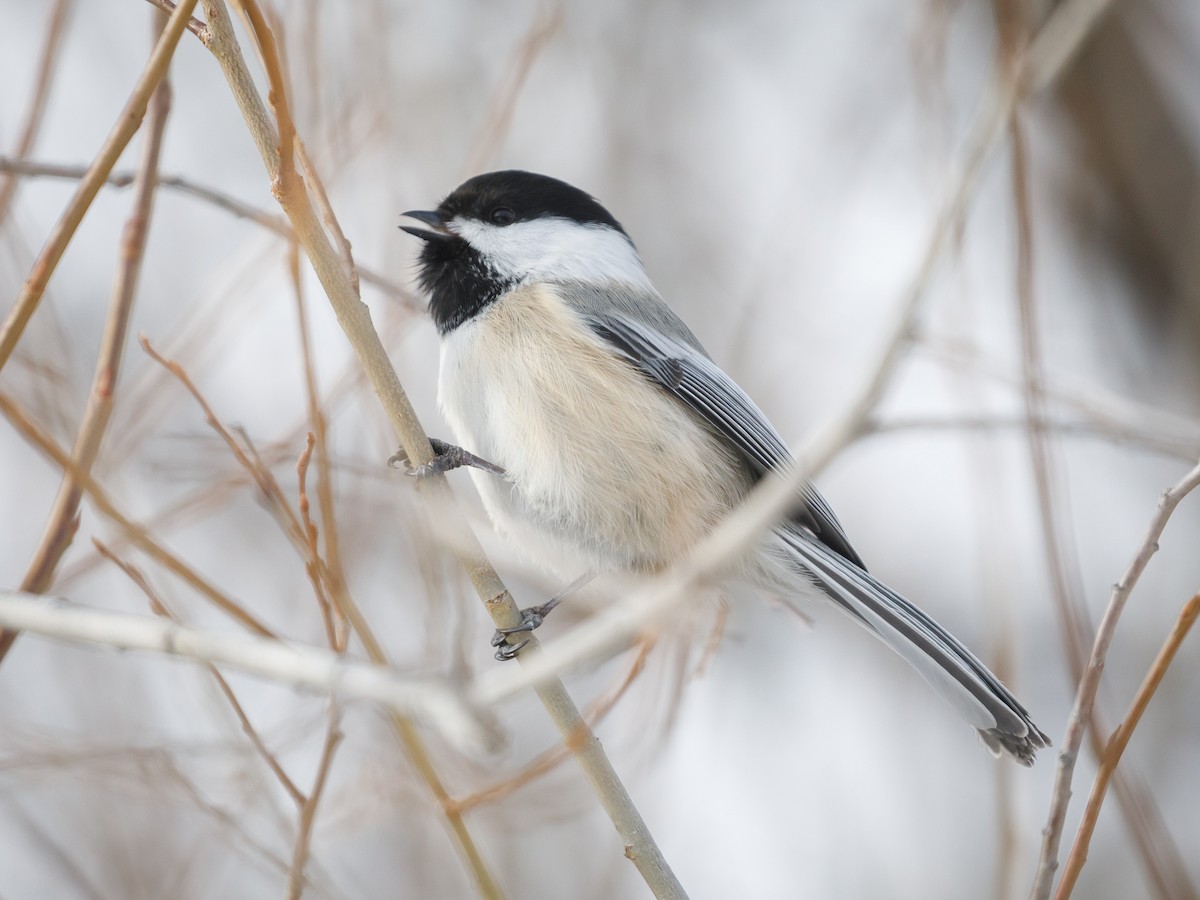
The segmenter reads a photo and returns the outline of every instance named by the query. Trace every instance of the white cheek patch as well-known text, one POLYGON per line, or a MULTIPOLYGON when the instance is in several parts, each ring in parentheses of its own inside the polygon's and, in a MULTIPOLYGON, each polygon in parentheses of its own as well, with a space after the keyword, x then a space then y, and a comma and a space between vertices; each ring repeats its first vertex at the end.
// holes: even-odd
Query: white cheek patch
POLYGON ((654 291, 635 248, 623 234, 606 226, 580 223, 564 218, 539 218, 502 227, 465 218, 454 218, 447 226, 470 243, 500 275, 514 278, 521 282, 615 281, 654 291))

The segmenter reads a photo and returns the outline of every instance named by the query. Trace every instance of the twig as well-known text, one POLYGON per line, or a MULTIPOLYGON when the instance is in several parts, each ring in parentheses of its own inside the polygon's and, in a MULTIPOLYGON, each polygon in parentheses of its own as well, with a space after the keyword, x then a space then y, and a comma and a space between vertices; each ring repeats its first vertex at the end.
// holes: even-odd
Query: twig
POLYGON ((564 16, 562 6, 556 5, 551 8, 539 12, 533 24, 514 52, 506 74, 489 105, 489 113, 473 144, 464 166, 466 176, 480 171, 488 157, 510 126, 516 104, 536 60, 561 27, 564 16))
POLYGON ((287 881, 287 895, 290 900, 299 900, 304 886, 304 870, 309 856, 312 832, 315 821, 317 808, 323 794, 336 749, 344 734, 340 731, 341 712, 335 701, 331 707, 326 734, 313 786, 306 801, 300 811, 298 833, 294 848, 291 867, 287 881))
MULTIPOLYGON (((300 249, 293 241, 289 246, 288 270, 295 298, 298 328, 311 439, 317 462, 316 493, 323 527, 325 567, 330 577, 329 592, 341 598, 349 592, 342 564, 335 506, 333 496, 333 473, 330 461, 326 416, 321 408, 300 270, 300 249)), ((344 624, 346 601, 338 599, 339 620, 344 624)), ((334 642, 339 647, 344 647, 345 635, 334 634, 334 642)), ((319 557, 317 549, 314 545, 311 552, 315 558, 319 557)))
MULTIPOLYGON (((278 197, 332 305, 339 322, 361 362, 409 458, 417 466, 432 459, 432 449, 371 322, 368 311, 357 298, 338 253, 329 242, 305 193, 279 178, 280 164, 274 131, 233 34, 223 0, 203 0, 212 40, 210 47, 224 73, 259 150, 272 183, 282 187, 278 197)), ((627 854, 658 898, 680 898, 686 896, 608 760, 561 683, 550 681, 538 686, 538 694, 581 765, 624 842, 627 854)), ((498 627, 514 626, 519 621, 519 610, 474 538, 453 501, 444 477, 422 480, 417 487, 464 536, 457 553, 479 595, 498 627)), ((271 40, 269 33, 259 37, 271 40)))
MULTIPOLYGON (((278 760, 265 744, 227 681, 215 666, 207 665, 209 670, 232 709, 241 727, 255 750, 299 808, 306 802, 306 798, 283 769, 278 760)), ((179 618, 168 607, 151 585, 144 573, 130 562, 119 557, 105 544, 93 537, 93 543, 100 554, 119 568, 147 597, 152 612, 179 625, 179 618)))
POLYGON ((182 0, 172 14, 122 112, 51 233, 8 316, 0 328, 0 370, 6 364, 42 297, 52 275, 75 232, 110 171, 141 123, 151 95, 165 76, 176 47, 197 0, 182 0))
POLYGON ((0 590, 0 625, 72 642, 97 644, 125 650, 141 650, 226 666, 276 681, 346 699, 370 700, 407 715, 418 716, 437 728, 458 748, 471 753, 497 748, 499 733, 485 711, 466 702, 461 691, 445 679, 404 677, 389 668, 356 661, 318 646, 289 645, 275 639, 188 627, 165 620, 78 606, 60 598, 0 590))
POLYGON ((254 633, 267 637, 274 637, 273 632, 242 606, 218 590, 197 572, 168 551, 141 526, 121 513, 107 493, 90 475, 79 470, 69 455, 60 447, 7 395, 0 393, 0 411, 17 430, 63 470, 71 472, 97 509, 121 528, 132 543, 175 574, 212 602, 216 606, 254 633))
MULTIPOLYGON (((157 174, 158 185, 205 201, 237 217, 249 220, 290 241, 295 241, 295 235, 286 219, 266 212, 218 190, 179 175, 157 174)), ((45 163, 24 159, 0 156, 0 172, 27 177, 47 177, 74 180, 82 178, 87 172, 87 167, 45 163)), ((406 287, 374 270, 356 262, 355 270, 364 282, 378 288, 391 297, 414 309, 423 308, 423 304, 406 287)), ((104 184, 111 187, 124 188, 133 183, 136 174, 127 171, 110 173, 104 184)))
POLYGON ((1135 729, 1189 631, 1200 614, 1200 594, 1196 594, 1186 603, 1169 635, 1146 675, 1125 717, 1109 741, 1100 763, 1084 813, 1055 896, 1055 900, 1068 900, 1073 891, 1082 868, 1086 862, 1091 839, 1110 780, 1135 729))
MULTIPOLYGON (((152 95, 148 109, 147 126, 136 177, 131 211, 121 237, 120 260, 98 353, 96 367, 86 409, 77 430, 71 455, 79 472, 89 473, 96 459, 113 410, 130 318, 137 291, 152 214, 157 171, 164 132, 171 105, 170 81, 165 75, 152 95)), ((53 503, 39 544, 20 584, 20 590, 39 594, 49 589, 60 561, 72 541, 75 531, 71 524, 77 518, 82 491, 71 470, 67 470, 53 503)), ((0 631, 0 664, 16 638, 15 633, 0 631)), ((155 13, 157 31, 166 23, 161 13, 155 13)))
POLYGON ((1097 631, 1084 676, 1080 682, 1059 755, 1054 791, 1043 838, 1042 850, 1031 896, 1034 900, 1046 900, 1050 895, 1054 872, 1058 865, 1057 856, 1071 793, 1071 785, 1078 753, 1089 722, 1107 655, 1121 614, 1134 586, 1159 546, 1158 542, 1173 512, 1183 498, 1200 484, 1200 464, 1177 484, 1162 495, 1146 537, 1119 582, 1114 586, 1110 600, 1097 631))
MULTIPOLYGON (((32 149, 42 123, 53 78, 57 70, 58 53, 68 16, 73 0, 57 0, 50 13, 45 42, 42 49, 33 93, 26 116, 14 149, 14 155, 19 158, 27 156, 32 149)), ((0 186, 0 225, 5 221, 17 186, 17 178, 10 176, 0 186)))
MULTIPOLYGON (((455 811, 464 812, 478 806, 497 802, 553 770, 569 757, 566 746, 559 744, 541 753, 514 775, 450 802, 455 811)), ((652 639, 642 642, 635 656, 624 674, 608 692, 591 703, 582 713, 591 728, 596 728, 622 698, 644 670, 650 653, 656 644, 652 639)))
MULTIPOLYGON (((207 29, 203 23, 195 18, 189 18, 187 25, 187 29, 192 33, 198 37, 202 44, 207 45, 209 37, 207 29)), ((146 0, 152 5, 170 14, 175 11, 176 4, 168 0, 146 0)))

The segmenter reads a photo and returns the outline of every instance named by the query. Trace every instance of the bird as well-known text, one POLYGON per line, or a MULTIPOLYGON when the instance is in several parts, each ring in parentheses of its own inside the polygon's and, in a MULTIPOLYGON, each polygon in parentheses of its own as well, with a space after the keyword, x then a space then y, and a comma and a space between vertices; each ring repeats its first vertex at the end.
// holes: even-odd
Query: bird
MULTIPOLYGON (((468 465, 488 515, 501 532, 533 534, 583 573, 572 589, 596 573, 646 574, 662 570, 681 558, 732 511, 762 477, 794 463, 788 448, 758 406, 712 359, 697 338, 654 288, 634 243, 618 220, 590 194, 553 176, 507 169, 473 176, 448 194, 434 210, 412 210, 402 215, 418 224, 399 226, 423 242, 417 258, 418 280, 440 339, 438 403, 456 442, 434 441, 435 459, 413 473, 425 476, 468 465)), ((828 601, 903 658, 977 731, 988 750, 1032 766, 1037 751, 1051 744, 1025 708, 976 655, 927 614, 870 573, 833 511, 815 487, 807 483, 798 493, 794 511, 761 537, 737 575, 753 586, 799 605, 828 601)), ((495 635, 499 658, 512 658, 524 644, 508 642, 508 633, 536 628, 565 593, 525 612, 521 626, 495 635)))

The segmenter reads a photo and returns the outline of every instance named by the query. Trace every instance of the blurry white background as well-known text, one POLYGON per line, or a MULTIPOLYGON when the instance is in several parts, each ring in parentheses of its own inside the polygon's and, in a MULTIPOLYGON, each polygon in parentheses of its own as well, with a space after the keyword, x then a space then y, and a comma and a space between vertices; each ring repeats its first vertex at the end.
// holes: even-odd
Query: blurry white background
MULTIPOLYGON (((359 264, 411 287, 416 242, 397 230, 402 210, 430 207, 470 173, 512 166, 555 175, 591 191, 624 223, 661 292, 792 443, 840 411, 861 385, 920 262, 953 163, 1001 54, 996 27, 1026 7, 1016 3, 580 3, 279 0, 295 118, 359 264)), ((1051 795, 1054 752, 1029 771, 995 759, 903 663, 834 617, 810 627, 760 597, 738 597, 707 668, 681 684, 679 656, 662 647, 597 731, 692 898, 1025 897, 1051 795)), ((1145 532, 1158 499, 1200 456, 1200 94, 1200 14, 1184 0, 1114 3, 1057 86, 1026 104, 1020 116, 1029 181, 1032 293, 1048 395, 1052 523, 1068 588, 1096 621, 1145 532)), ((922 307, 919 331, 886 395, 878 431, 843 451, 818 481, 869 566, 996 665, 1057 745, 1074 695, 1024 418, 1013 142, 1005 135, 922 307)), ((21 637, 0 667, 0 898, 282 896, 297 831, 296 810, 203 667, 21 637)), ((183 365, 223 422, 243 427, 292 500, 308 422, 287 241, 214 205, 166 187, 159 190, 131 328, 183 365)), ((321 618, 299 558, 193 400, 130 339, 110 430, 93 474, 128 514, 286 638, 323 644, 321 618)), ((399 667, 420 674, 487 671, 489 622, 454 563, 434 545, 411 483, 383 466, 395 443, 316 282, 305 269, 304 295, 336 472, 337 518, 349 588, 399 667)), ((469 897, 475 892, 437 808, 378 710, 351 703, 313 831, 309 897, 469 897)), ((0 0, 0 152, 8 162, 27 121, 52 8, 68 7, 32 161, 86 166, 120 112, 150 50, 152 6, 140 0, 38 4, 0 0)), ((1199 878, 1200 645, 1194 635, 1176 660, 1121 763, 1151 824, 1134 825, 1114 796, 1105 805, 1079 897, 1195 897, 1199 878)), ((509 897, 636 898, 647 893, 577 769, 569 762, 466 815, 486 862, 509 897)), ((131 194, 109 187, 88 213, 0 384, 59 443, 69 448, 86 402, 131 194)), ((263 169, 215 61, 188 33, 175 57, 161 169, 278 216, 263 169)), ((1200 587, 1200 497, 1178 510, 1117 631, 1099 699, 1105 723, 1115 726, 1183 603, 1200 587)), ((81 603, 150 615, 145 594, 92 547, 96 536, 140 569, 182 619, 220 629, 238 627, 137 549, 85 499, 80 529, 50 591, 81 603)), ((17 587, 37 545, 61 472, 0 421, 0 587, 17 587)), ((261 739, 304 793, 311 788, 327 726, 326 701, 236 674, 227 677, 261 739)), ((435 408, 436 335, 417 301, 364 284, 363 294, 430 434, 447 434, 435 408)), ((557 738, 532 698, 499 709, 510 743, 498 757, 464 758, 426 734, 452 796, 465 797, 515 775, 557 738)), ((0 228, 0 298, 14 298, 76 182, 23 176, 0 228)), ((613 688, 633 656, 567 680, 581 705, 613 688)), ((1068 847, 1096 764, 1085 749, 1066 830, 1068 847)), ((500 564, 527 605, 547 590, 500 564)), ((451 480, 470 509, 479 505, 461 473, 451 480)), ((542 629, 546 641, 573 622, 568 612, 542 629)), ((134 168, 139 136, 116 169, 134 168)))

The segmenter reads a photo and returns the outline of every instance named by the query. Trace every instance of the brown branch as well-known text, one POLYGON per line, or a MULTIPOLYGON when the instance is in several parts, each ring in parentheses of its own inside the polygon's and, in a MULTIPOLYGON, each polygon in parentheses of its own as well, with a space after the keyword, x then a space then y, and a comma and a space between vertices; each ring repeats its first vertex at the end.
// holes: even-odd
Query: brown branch
MULTIPOLYGON (((273 215, 220 191, 179 175, 159 173, 157 177, 157 184, 209 203, 237 217, 249 220, 291 242, 295 240, 295 235, 285 217, 273 215)), ((30 160, 0 156, 0 172, 26 177, 46 177, 73 180, 81 179, 87 172, 87 167, 46 163, 30 160)), ((391 297, 414 309, 423 308, 423 304, 407 288, 372 269, 355 262, 354 269, 365 283, 373 285, 391 297)), ((104 180, 107 187, 126 188, 135 181, 135 172, 113 172, 104 180)), ((301 163, 306 159, 301 145, 301 163)))
POLYGON ((1159 546, 1158 542, 1173 512, 1183 498, 1200 484, 1200 464, 1177 484, 1162 495, 1147 535, 1119 582, 1114 586, 1110 600, 1097 631, 1084 676, 1080 682, 1059 755, 1054 790, 1032 895, 1035 900, 1044 900, 1050 896, 1054 872, 1058 864, 1057 856, 1071 793, 1071 784, 1080 747, 1091 717, 1108 650, 1114 637, 1119 619, 1134 587, 1159 546))
POLYGON ((1054 900, 1068 900, 1073 891, 1082 868, 1086 862, 1091 839, 1109 783, 1129 741, 1149 703, 1159 686, 1186 636, 1200 614, 1200 592, 1186 603, 1169 635, 1149 669, 1125 717, 1109 741, 1100 763, 1084 813, 1054 900))
MULTIPOLYGON (((225 678, 214 665, 206 664, 207 669, 214 678, 238 720, 243 732, 249 739, 254 749, 299 808, 305 804, 307 800, 284 770, 276 757, 267 747, 225 678)), ((113 550, 97 539, 93 538, 93 544, 101 555, 119 568, 146 596, 152 611, 157 615, 181 625, 181 620, 173 613, 151 585, 146 575, 132 563, 117 556, 113 550)))
MULTIPOLYGON (((97 363, 87 406, 76 433, 71 455, 79 471, 89 473, 97 457, 112 414, 131 313, 137 292, 153 208, 157 172, 165 128, 171 105, 170 79, 164 77, 152 95, 149 105, 146 131, 135 181, 132 209, 121 237, 118 269, 98 353, 97 363)), ((82 491, 73 473, 67 470, 51 508, 41 539, 20 585, 21 590, 32 593, 42 593, 49 589, 60 561, 73 540, 82 491)), ((0 664, 17 637, 12 632, 0 631, 0 664)), ((161 13, 155 13, 156 31, 161 31, 166 22, 161 13)))
POLYGON ((165 76, 176 47, 197 0, 182 0, 171 16, 124 108, 86 174, 79 184, 48 238, 0 331, 0 370, 6 364, 37 307, 66 248, 106 178, 142 121, 151 95, 165 76))
MULTIPOLYGON (((45 40, 39 62, 32 99, 14 149, 14 155, 19 158, 25 157, 31 152, 42 123, 53 78, 57 70, 58 53, 68 16, 73 0, 57 0, 50 13, 45 40)), ((0 186, 0 226, 5 221, 17 187, 17 179, 10 176, 0 186)))
MULTIPOLYGON (((344 624, 348 589, 342 564, 333 492, 333 476, 327 432, 327 419, 321 409, 300 268, 300 253, 298 245, 293 242, 289 246, 288 269, 295 299, 309 422, 311 429, 309 436, 315 452, 317 467, 316 492, 324 534, 324 562, 330 580, 329 591, 338 598, 339 617, 344 624)), ((335 630, 332 636, 336 647, 343 648, 346 635, 335 630)), ((314 543, 310 551, 315 559, 321 558, 314 543)))
POLYGON ((340 727, 341 713, 337 704, 335 700, 331 704, 330 717, 313 787, 300 811, 298 833, 293 852, 292 862, 287 881, 287 895, 290 900, 299 900, 305 883, 304 870, 309 856, 311 837, 318 805, 323 794, 336 749, 343 737, 340 727))
POLYGON ((71 472, 97 509, 121 528, 132 543, 179 577, 224 612, 254 633, 266 637, 275 637, 273 632, 240 604, 229 598, 183 561, 168 551, 148 533, 145 527, 126 517, 109 497, 106 491, 88 474, 78 469, 70 455, 36 424, 12 398, 0 392, 0 411, 20 434, 65 472, 71 472))
MULTIPOLYGON (((193 17, 188 19, 187 26, 187 30, 194 34, 206 47, 209 40, 209 33, 204 23, 193 17)), ((169 0, 146 0, 152 5, 169 14, 174 12, 177 5, 169 0)))

